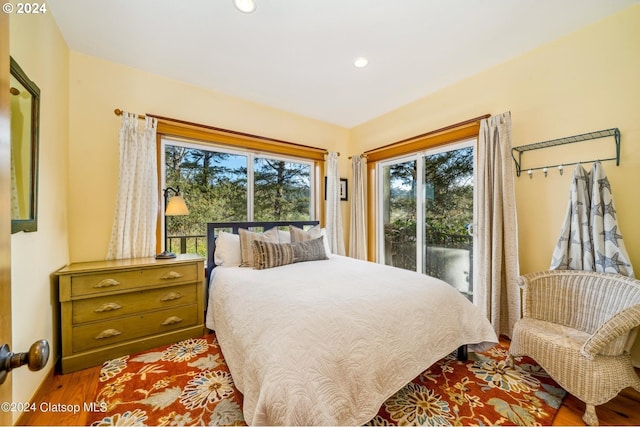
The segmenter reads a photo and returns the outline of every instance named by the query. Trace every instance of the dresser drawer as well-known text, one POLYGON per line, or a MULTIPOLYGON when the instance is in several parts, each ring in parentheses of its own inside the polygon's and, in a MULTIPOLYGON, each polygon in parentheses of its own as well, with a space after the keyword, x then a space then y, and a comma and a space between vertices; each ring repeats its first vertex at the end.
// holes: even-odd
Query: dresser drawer
POLYGON ((166 343, 202 335, 205 309, 204 292, 204 258, 194 254, 178 254, 176 258, 159 260, 153 257, 73 263, 58 270, 58 298, 60 302, 60 338, 61 352, 60 365, 63 373, 98 365, 108 359, 134 353, 166 343))
POLYGON ((122 271, 109 271, 91 274, 75 275, 71 277, 71 296, 75 297, 113 291, 129 290, 135 288, 140 288, 148 286, 167 285, 196 281, 198 278, 198 273, 197 264, 185 264, 183 265, 174 265, 122 271))
POLYGON ((198 311, 197 304, 139 314, 106 321, 80 325, 72 327, 72 349, 74 353, 94 348, 123 342, 140 337, 161 333, 196 325, 198 318, 198 311))
POLYGON ((167 308, 182 305, 193 304, 197 302, 197 292, 201 289, 197 284, 188 284, 171 287, 156 289, 149 289, 129 292, 73 301, 72 310, 72 321, 74 325, 87 322, 106 320, 111 318, 125 316, 146 311, 167 308))

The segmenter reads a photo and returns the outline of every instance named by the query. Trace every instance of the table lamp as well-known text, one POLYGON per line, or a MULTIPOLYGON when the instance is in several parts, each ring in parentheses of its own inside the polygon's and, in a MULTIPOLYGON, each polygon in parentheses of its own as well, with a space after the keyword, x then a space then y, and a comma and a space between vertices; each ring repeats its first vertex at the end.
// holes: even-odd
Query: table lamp
POLYGON ((189 215, 189 211, 183 198, 180 194, 179 186, 175 188, 169 187, 163 190, 164 204, 165 208, 164 215, 164 251, 161 253, 156 255, 155 259, 168 259, 175 258, 176 254, 169 251, 167 227, 167 217, 170 216, 189 215), (168 193, 173 192, 173 197, 168 193))

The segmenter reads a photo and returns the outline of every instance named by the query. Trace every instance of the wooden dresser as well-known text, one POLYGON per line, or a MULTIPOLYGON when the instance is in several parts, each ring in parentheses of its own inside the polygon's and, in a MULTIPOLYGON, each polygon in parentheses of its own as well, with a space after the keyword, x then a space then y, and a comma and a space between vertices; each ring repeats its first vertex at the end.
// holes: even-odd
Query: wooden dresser
POLYGON ((202 336, 204 331, 204 259, 196 255, 178 255, 176 259, 160 260, 151 258, 90 262, 71 264, 57 271, 61 319, 62 372, 65 373, 100 364, 107 360, 189 338, 202 336))

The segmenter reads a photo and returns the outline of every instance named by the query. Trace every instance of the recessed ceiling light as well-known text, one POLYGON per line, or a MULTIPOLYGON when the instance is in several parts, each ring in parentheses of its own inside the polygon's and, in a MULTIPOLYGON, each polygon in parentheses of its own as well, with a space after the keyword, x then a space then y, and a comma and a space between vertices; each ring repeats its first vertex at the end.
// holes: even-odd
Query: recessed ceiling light
POLYGON ((235 7, 240 11, 244 13, 252 13, 256 8, 255 2, 252 0, 234 0, 235 7))
POLYGON ((365 57, 358 57, 354 59, 354 66, 358 68, 362 68, 368 65, 368 59, 365 57))

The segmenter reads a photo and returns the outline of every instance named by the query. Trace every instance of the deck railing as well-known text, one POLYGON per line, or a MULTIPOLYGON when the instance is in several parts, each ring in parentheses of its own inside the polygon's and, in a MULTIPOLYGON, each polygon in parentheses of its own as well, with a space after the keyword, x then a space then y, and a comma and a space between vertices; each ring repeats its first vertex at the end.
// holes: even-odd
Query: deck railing
POLYGON ((206 257, 207 251, 207 242, 206 235, 202 234, 203 235, 177 235, 168 237, 168 251, 176 253, 195 253, 206 257))

